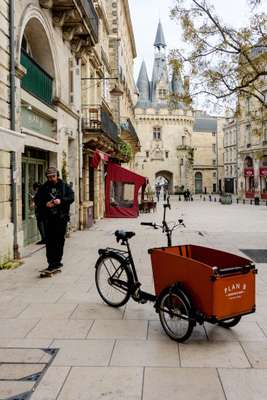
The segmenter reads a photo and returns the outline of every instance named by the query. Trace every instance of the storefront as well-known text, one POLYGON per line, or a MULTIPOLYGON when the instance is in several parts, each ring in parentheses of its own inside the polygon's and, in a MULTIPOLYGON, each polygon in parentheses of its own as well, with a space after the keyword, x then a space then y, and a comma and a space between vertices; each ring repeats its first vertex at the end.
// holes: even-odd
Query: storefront
POLYGON ((254 173, 254 168, 252 167, 246 167, 248 168, 244 168, 245 186, 245 194, 246 198, 254 198, 255 192, 254 173))
POLYGON ((24 245, 30 244, 39 240, 39 235, 36 222, 34 202, 33 199, 35 194, 33 186, 34 186, 34 183, 38 183, 42 184, 45 180, 45 172, 48 165, 48 161, 49 153, 41 150, 28 147, 26 147, 24 152, 22 155, 22 222, 24 237, 24 245))

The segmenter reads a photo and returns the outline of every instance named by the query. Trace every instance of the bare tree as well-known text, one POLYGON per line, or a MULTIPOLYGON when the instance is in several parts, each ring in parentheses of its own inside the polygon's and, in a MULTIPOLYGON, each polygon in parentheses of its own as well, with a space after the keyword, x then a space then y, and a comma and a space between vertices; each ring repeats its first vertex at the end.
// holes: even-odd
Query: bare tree
MULTIPOLYGON (((214 7, 205 0, 176 0, 176 4, 171 11, 171 17, 180 23, 183 31, 183 38, 187 46, 187 50, 183 51, 176 49, 170 52, 170 62, 177 73, 188 69, 191 76, 190 97, 205 95, 205 99, 220 104, 228 105, 232 107, 240 96, 256 98, 262 107, 267 107, 266 101, 267 69, 267 14, 259 11, 258 6, 261 2, 260 0, 250 0, 250 19, 247 26, 237 29, 224 23, 216 13, 214 7)), ((185 94, 184 102, 189 102, 188 95, 185 94)))

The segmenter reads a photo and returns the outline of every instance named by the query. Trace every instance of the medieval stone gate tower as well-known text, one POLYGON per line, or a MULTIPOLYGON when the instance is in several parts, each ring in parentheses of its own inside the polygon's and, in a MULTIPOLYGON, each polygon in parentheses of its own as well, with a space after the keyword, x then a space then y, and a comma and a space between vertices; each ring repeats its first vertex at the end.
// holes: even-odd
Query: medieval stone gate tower
POLYGON ((171 93, 182 94, 185 89, 185 83, 180 76, 174 73, 169 74, 166 57, 166 44, 161 23, 159 21, 154 46, 155 50, 153 72, 151 81, 149 81, 145 62, 143 61, 139 74, 137 85, 139 92, 139 98, 135 108, 136 126, 141 145, 141 150, 136 156, 136 161, 135 168, 137 172, 149 178, 150 184, 153 190, 158 181, 168 181, 169 192, 173 193, 188 188, 191 192, 193 188, 193 159, 192 136, 193 116, 192 111, 177 101, 170 109, 167 95, 171 93))

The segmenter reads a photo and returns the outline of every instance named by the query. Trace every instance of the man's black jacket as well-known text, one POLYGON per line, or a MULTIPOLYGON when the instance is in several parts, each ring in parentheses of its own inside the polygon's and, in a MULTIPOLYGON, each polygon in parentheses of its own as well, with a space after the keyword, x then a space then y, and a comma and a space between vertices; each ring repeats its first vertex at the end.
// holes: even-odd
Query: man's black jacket
POLYGON ((74 200, 74 193, 70 186, 64 182, 59 178, 55 186, 48 181, 41 186, 38 191, 35 197, 35 202, 38 212, 39 216, 44 219, 48 219, 53 218, 63 220, 69 220, 69 215, 70 205, 74 200), (45 207, 48 202, 54 199, 60 199, 61 203, 52 208, 45 207))

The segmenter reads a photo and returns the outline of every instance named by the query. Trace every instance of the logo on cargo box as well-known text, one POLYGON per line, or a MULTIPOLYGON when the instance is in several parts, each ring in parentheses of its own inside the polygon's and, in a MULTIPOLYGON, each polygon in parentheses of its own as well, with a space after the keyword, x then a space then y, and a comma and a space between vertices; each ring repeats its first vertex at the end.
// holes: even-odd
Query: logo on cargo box
POLYGON ((234 299, 241 298, 245 293, 247 288, 247 284, 246 283, 234 282, 236 283, 232 283, 225 287, 224 288, 224 292, 225 296, 231 300, 234 299))

